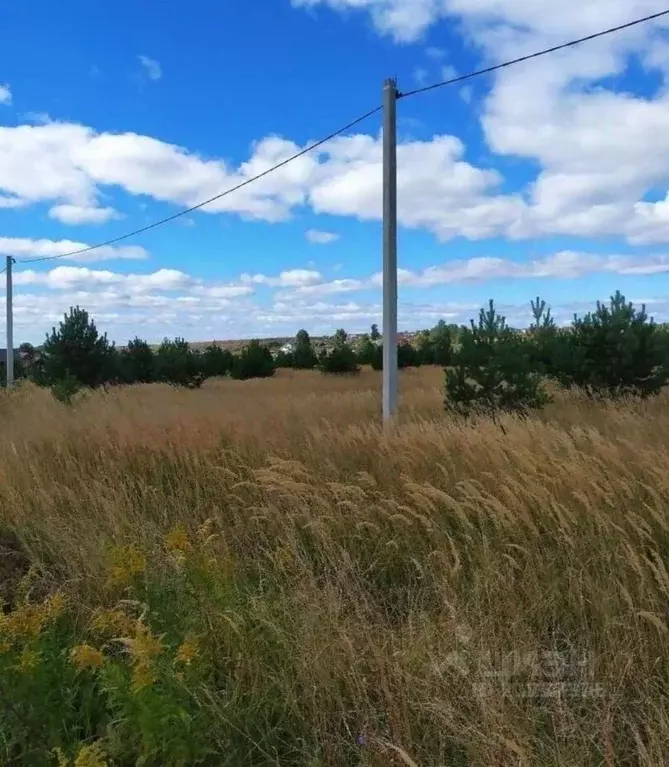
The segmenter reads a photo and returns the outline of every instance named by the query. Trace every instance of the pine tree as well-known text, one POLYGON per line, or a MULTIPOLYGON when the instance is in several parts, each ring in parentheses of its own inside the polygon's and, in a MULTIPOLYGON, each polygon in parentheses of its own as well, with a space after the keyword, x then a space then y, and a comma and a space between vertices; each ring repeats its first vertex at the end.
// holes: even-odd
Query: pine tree
POLYGON ((229 374, 232 368, 234 362, 234 358, 231 352, 227 349, 223 349, 215 344, 211 344, 206 347, 202 356, 202 361, 203 371, 206 377, 223 377, 229 374))
POLYGON ((148 383, 153 382, 156 378, 156 365, 154 352, 148 343, 136 337, 136 338, 128 342, 128 346, 120 351, 120 363, 122 380, 126 383, 130 384, 135 383, 148 383))
POLYGON ((655 323, 649 318, 643 305, 638 312, 619 291, 610 300, 608 306, 598 301, 596 310, 581 318, 575 316, 570 333, 565 335, 559 365, 559 378, 563 384, 580 386, 590 394, 604 394, 612 397, 630 395, 645 397, 658 393, 669 381, 669 369, 664 348, 663 334, 655 323))
POLYGON ((319 367, 322 373, 337 374, 341 374, 358 373, 360 369, 355 352, 348 343, 348 338, 347 333, 342 329, 337 330, 333 339, 333 348, 329 351, 323 350, 319 358, 319 367))
POLYGON ((540 376, 533 371, 527 348, 522 339, 507 326, 505 318, 497 314, 492 299, 487 311, 481 308, 477 325, 471 320, 471 327, 462 329, 459 349, 453 353, 452 367, 446 370, 446 398, 445 405, 447 410, 466 417, 477 413, 491 415, 494 420, 501 411, 524 412, 531 408, 542 407, 549 399, 542 388, 540 376))
POLYGON ((202 362, 200 355, 192 351, 187 341, 178 337, 173 340, 165 338, 155 354, 156 380, 178 386, 183 386, 189 388, 200 388, 205 379, 202 362))
POLYGON ((296 334, 296 343, 293 352, 293 367, 297 369, 313 369, 317 364, 317 357, 314 351, 309 334, 306 330, 302 329, 296 334))
POLYGON ((75 379, 80 386, 94 388, 118 379, 118 357, 114 345, 108 341, 106 334, 100 335, 95 324, 86 311, 77 306, 70 309, 61 322, 58 329, 54 328, 42 347, 38 381, 42 385, 51 386, 66 379, 75 379))
POLYGON ((538 296, 535 301, 531 301, 533 320, 528 330, 527 339, 529 356, 534 370, 543 375, 552 376, 556 374, 557 366, 560 356, 560 332, 555 323, 551 314, 551 308, 538 296))
POLYGON ((270 349, 259 341, 254 339, 244 348, 240 354, 234 361, 231 373, 233 379, 244 380, 255 378, 264 378, 273 376, 276 368, 270 349))

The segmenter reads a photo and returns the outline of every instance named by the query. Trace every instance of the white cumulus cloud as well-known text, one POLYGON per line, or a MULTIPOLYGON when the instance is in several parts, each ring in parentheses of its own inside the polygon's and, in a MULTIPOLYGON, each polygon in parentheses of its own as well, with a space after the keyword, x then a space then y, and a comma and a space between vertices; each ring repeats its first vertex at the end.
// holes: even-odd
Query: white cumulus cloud
POLYGON ((63 223, 75 225, 80 224, 101 224, 120 217, 116 210, 110 207, 82 206, 67 204, 61 204, 53 207, 49 210, 49 217, 58 220, 63 223))

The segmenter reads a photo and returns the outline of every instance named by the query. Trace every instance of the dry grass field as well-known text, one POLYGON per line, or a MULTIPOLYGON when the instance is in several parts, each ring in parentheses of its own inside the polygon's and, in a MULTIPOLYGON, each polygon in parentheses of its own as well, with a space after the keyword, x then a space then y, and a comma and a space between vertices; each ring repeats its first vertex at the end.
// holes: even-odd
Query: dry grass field
POLYGON ((8 603, 0 620, 0 764, 157 765, 404 765, 470 767, 668 764, 669 745, 669 395, 644 403, 595 403, 563 393, 545 411, 532 419, 460 425, 442 415, 443 372, 422 368, 401 373, 401 419, 391 434, 380 429, 380 375, 367 370, 354 379, 281 371, 273 381, 208 381, 200 392, 150 386, 89 395, 70 410, 29 386, 0 400, 0 528, 5 547, 0 586, 8 603))

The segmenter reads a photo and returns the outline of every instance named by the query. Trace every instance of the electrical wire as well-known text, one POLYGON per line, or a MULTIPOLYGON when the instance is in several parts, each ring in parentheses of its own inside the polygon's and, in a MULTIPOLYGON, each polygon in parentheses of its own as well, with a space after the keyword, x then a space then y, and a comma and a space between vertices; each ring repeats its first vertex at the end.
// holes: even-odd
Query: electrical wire
POLYGON ((379 106, 357 118, 351 122, 282 161, 260 173, 210 198, 188 208, 135 230, 104 242, 61 254, 39 257, 31 259, 19 260, 23 264, 28 264, 65 258, 83 254, 102 248, 107 247, 165 224, 206 206, 263 178, 316 149, 359 124, 368 118, 381 111, 383 107, 379 106))
MULTIPOLYGON (((352 128, 383 109, 380 105, 357 118, 351 122, 268 169, 206 200, 169 216, 107 241, 65 253, 23 260, 19 262, 26 264, 55 260, 84 254, 101 248, 110 246, 158 227, 204 207, 257 181, 307 154, 352 128)), ((434 84, 398 94, 398 100, 465 81, 587 42, 652 21, 669 15, 669 9, 577 39, 486 68, 434 84)))
POLYGON ((521 63, 534 59, 587 42, 655 20, 665 16, 669 15, 669 9, 614 27, 577 39, 496 65, 447 80, 436 83, 407 92, 398 94, 398 98, 405 98, 430 91, 438 88, 459 83, 483 75, 487 74, 521 63))

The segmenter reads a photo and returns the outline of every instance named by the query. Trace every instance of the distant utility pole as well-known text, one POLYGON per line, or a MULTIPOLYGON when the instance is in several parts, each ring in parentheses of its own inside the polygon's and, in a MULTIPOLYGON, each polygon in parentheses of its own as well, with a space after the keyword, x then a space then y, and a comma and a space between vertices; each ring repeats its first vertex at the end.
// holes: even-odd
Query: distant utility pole
POLYGON ((398 393, 397 324, 397 143, 396 122, 397 82, 393 79, 387 79, 384 84, 383 93, 383 419, 386 423, 392 420, 397 411, 398 393))
POLYGON ((13 292, 12 269, 14 260, 11 256, 7 256, 6 263, 6 363, 6 384, 8 389, 14 384, 14 350, 13 327, 13 292))

